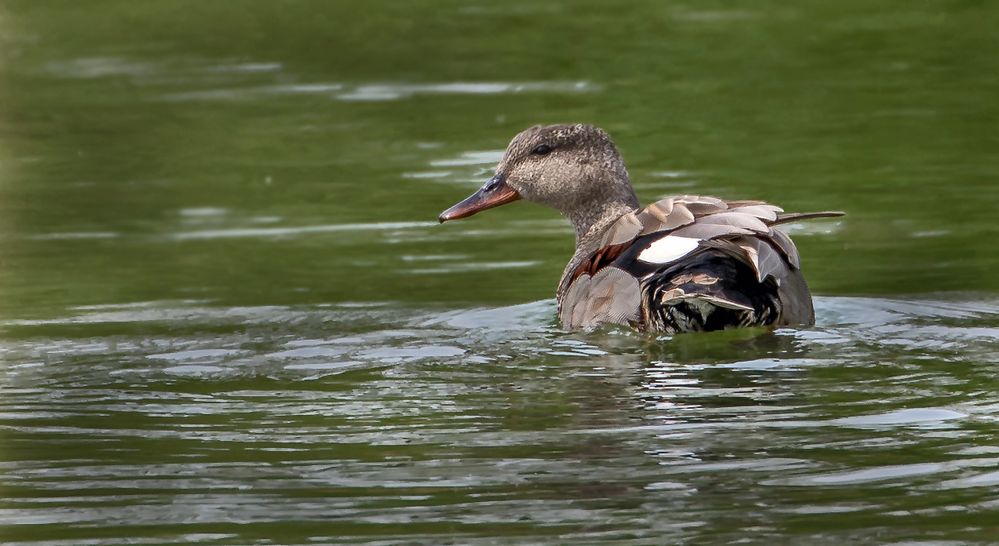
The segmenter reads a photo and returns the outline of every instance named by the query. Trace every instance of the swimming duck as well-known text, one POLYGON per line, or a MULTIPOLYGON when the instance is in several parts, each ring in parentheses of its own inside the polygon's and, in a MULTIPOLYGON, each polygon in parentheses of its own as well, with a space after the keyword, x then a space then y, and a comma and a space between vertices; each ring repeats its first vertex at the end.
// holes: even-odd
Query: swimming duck
POLYGON ((455 220, 523 198, 558 210, 573 224, 576 239, 575 252, 563 272, 556 292, 560 322, 565 329, 591 329, 604 323, 629 325, 640 330, 667 333, 717 330, 732 327, 761 326, 803 326, 815 323, 811 296, 800 268, 798 251, 788 235, 774 228, 779 224, 811 218, 841 216, 842 212, 788 213, 764 201, 724 200, 716 197, 687 195, 666 197, 642 209, 619 152, 606 132, 588 124, 534 126, 514 136, 492 176, 477 192, 439 214, 439 222, 455 220))

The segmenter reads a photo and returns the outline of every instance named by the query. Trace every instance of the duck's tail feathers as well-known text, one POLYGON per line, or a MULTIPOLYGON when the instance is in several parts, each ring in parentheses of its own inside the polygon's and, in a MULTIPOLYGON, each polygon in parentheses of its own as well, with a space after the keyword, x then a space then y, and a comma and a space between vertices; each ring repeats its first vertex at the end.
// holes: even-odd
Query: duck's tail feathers
POLYGON ((776 292, 777 284, 771 281, 760 283, 750 266, 722 250, 710 248, 696 254, 690 259, 652 275, 645 282, 641 312, 649 322, 649 329, 666 333, 721 330, 727 327, 763 325, 772 323, 780 316, 776 292))
POLYGON ((827 218, 840 217, 845 215, 845 212, 839 211, 818 211, 820 212, 797 213, 783 213, 778 215, 777 219, 770 223, 771 225, 775 225, 820 218, 827 218))

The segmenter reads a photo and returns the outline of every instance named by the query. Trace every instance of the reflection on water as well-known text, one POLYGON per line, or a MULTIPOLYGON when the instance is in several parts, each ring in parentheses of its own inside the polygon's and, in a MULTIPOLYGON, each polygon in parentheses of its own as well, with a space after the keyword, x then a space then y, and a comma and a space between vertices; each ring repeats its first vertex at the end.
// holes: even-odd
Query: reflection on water
MULTIPOLYGON (((999 350, 999 300, 916 300, 826 297, 816 301, 821 324, 811 330, 741 331, 654 341, 626 330, 609 330, 579 337, 555 330, 550 300, 509 307, 431 312, 381 304, 215 308, 194 300, 88 306, 62 318, 6 321, 4 395, 0 412, 7 462, 1 484, 9 496, 2 513, 12 542, 29 544, 36 525, 66 525, 75 541, 91 537, 91 526, 130 526, 139 537, 151 533, 186 542, 249 542, 276 522, 295 521, 282 543, 371 539, 437 542, 456 536, 469 543, 490 543, 496 533, 546 540, 642 542, 666 535, 676 541, 735 540, 751 525, 757 538, 780 537, 800 526, 816 540, 859 518, 884 521, 917 515, 934 528, 961 524, 967 537, 988 537, 999 456, 991 426, 999 416, 994 367, 999 350), (142 325, 147 334, 75 335, 114 324, 142 325), (192 538, 196 530, 226 530, 192 538)), ((902 526, 882 537, 901 540, 909 536, 902 526)))

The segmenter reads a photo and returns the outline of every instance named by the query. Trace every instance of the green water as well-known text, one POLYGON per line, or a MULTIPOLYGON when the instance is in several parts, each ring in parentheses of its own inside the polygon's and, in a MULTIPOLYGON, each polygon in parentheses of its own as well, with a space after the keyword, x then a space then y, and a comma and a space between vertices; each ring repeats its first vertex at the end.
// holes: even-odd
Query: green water
POLYGON ((999 228, 999 6, 988 1, 704 2, 259 1, 0 0, 0 540, 17 545, 138 544, 987 544, 999 540, 999 228), (643 201, 678 192, 770 200, 789 210, 845 209, 847 218, 792 227, 816 301, 815 329, 649 338, 622 330, 568 335, 555 326, 552 293, 573 245, 571 229, 553 212, 523 202, 440 227, 435 215, 483 182, 511 136, 530 124, 569 121, 595 122, 614 135, 643 201))

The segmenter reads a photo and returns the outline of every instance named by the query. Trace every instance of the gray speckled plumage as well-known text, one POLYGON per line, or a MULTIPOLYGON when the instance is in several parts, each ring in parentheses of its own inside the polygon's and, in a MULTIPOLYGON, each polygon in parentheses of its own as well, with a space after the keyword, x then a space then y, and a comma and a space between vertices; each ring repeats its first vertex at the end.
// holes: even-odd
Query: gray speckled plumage
POLYGON ((571 221, 576 233, 577 243, 604 228, 623 214, 637 209, 640 203, 629 182, 628 174, 621 158, 608 134, 599 128, 581 124, 567 125, 534 126, 518 134, 509 145, 496 169, 497 174, 503 174, 507 182, 523 199, 546 205, 559 211, 571 221), (542 144, 551 147, 552 151, 545 155, 532 154, 532 150, 542 144))
MULTIPOLYGON (((641 209, 623 162, 609 135, 597 127, 579 124, 530 127, 511 140, 492 181, 501 181, 520 197, 558 210, 572 223, 576 236, 576 250, 563 272, 557 291, 560 321, 565 329, 590 329, 602 323, 627 324, 639 329, 669 333, 757 325, 785 326, 813 324, 814 316, 810 293, 801 273, 799 253, 790 238, 775 227, 788 221, 839 215, 843 213, 784 214, 781 208, 759 201, 728 201, 708 196, 678 196, 664 198, 641 209)), ((495 205, 487 203, 457 217, 462 217, 495 205)), ((481 192, 495 191, 487 184, 481 192)), ((446 211, 441 221, 451 218, 446 211)))
POLYGON ((641 291, 638 279, 622 270, 615 267, 605 267, 592 276, 586 275, 579 278, 570 286, 559 311, 560 322, 568 329, 591 329, 602 323, 620 324, 625 325, 632 324, 640 319, 641 291))

